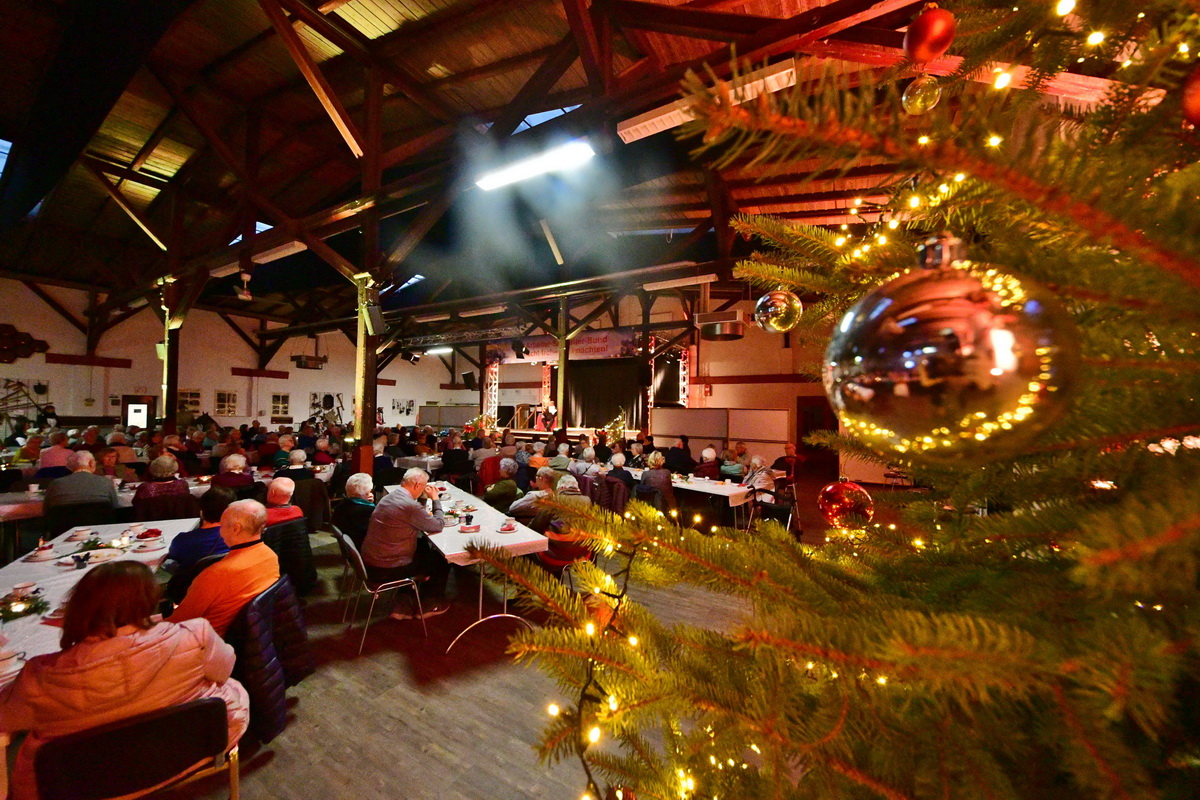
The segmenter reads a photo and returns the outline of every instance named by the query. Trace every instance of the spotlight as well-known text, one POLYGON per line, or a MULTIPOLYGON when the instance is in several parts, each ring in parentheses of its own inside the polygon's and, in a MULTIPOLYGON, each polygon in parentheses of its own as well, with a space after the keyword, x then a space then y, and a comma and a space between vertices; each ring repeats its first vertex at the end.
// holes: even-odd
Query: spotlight
POLYGON ((418 363, 421 357, 420 353, 404 350, 401 354, 402 359, 414 365, 418 363))
POLYGON ((522 359, 531 352, 523 343, 520 339, 514 339, 512 342, 512 349, 517 358, 522 359))
POLYGON ((537 155, 518 161, 484 174, 476 181, 476 185, 486 191, 546 173, 567 171, 578 167, 585 163, 595 155, 594 151, 586 141, 575 140, 547 150, 537 155))

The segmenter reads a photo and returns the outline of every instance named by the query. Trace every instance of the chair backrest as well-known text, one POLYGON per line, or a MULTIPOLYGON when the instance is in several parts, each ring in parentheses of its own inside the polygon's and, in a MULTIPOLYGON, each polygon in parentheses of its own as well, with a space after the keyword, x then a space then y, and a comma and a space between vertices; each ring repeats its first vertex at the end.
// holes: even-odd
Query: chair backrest
POLYGON ((70 475, 71 473, 70 469, 65 466, 60 466, 56 467, 39 468, 33 476, 32 480, 36 482, 47 481, 70 475))
POLYGON ((324 529, 329 523, 331 515, 331 508, 328 494, 325 483, 321 479, 314 478, 297 482, 292 497, 292 503, 303 510, 307 525, 308 532, 312 534, 324 529))
POLYGON ((639 484, 634 486, 635 499, 653 506, 661 510, 662 504, 662 493, 655 487, 643 484, 639 484))
POLYGON ((248 499, 253 499, 265 505, 267 492, 267 486, 264 482, 255 480, 253 483, 243 486, 237 487, 233 490, 236 498, 239 500, 248 499))
POLYGON ((172 576, 168 582, 165 591, 165 596, 173 603, 178 604, 182 601, 195 578, 203 571, 224 558, 227 553, 218 553, 203 557, 190 566, 179 568, 172 576))
POLYGON ((195 518, 200 516, 200 510, 198 502, 190 493, 157 496, 134 500, 133 511, 135 521, 140 521, 195 518))
POLYGON ((45 510, 47 525, 51 537, 57 536, 73 527, 82 525, 91 526, 115 522, 115 511, 108 502, 98 502, 51 506, 45 510))
POLYGON ((302 595, 306 594, 316 586, 318 578, 308 533, 307 520, 302 517, 289 520, 265 527, 262 535, 263 541, 278 555, 281 574, 289 576, 296 591, 302 595))
POLYGON ((479 472, 480 484, 483 486, 489 486, 500 479, 500 473, 499 468, 501 457, 497 455, 489 457, 483 460, 480 465, 479 472))
POLYGON ((358 548, 351 538, 334 526, 333 533, 338 544, 343 558, 360 581, 366 582, 367 578, 365 563, 358 548))
POLYGON ((613 512, 619 514, 623 514, 629 499, 630 494, 628 485, 620 479, 606 476, 604 482, 607 488, 608 502, 604 507, 613 512))
POLYGON ((577 475, 576 478, 581 494, 590 497, 592 493, 593 484, 595 483, 594 477, 590 475, 577 475))
POLYGON ((401 483, 406 470, 402 468, 392 467, 388 468, 381 468, 374 471, 373 482, 376 491, 390 485, 397 485, 401 483))
POLYGON ((103 726, 48 740, 37 750, 34 763, 38 795, 43 800, 97 800, 137 793, 166 782, 206 759, 218 758, 224 754, 228 737, 227 707, 221 698, 207 698, 161 709, 103 726))

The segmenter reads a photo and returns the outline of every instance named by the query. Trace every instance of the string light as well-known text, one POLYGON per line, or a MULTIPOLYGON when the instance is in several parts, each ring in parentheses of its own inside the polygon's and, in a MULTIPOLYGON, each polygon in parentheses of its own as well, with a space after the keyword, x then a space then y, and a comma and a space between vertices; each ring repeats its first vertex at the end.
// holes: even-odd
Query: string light
POLYGON ((1060 16, 1065 16, 1073 11, 1076 6, 1075 0, 1059 0, 1055 8, 1055 12, 1060 16))
POLYGON ((964 173, 957 173, 954 177, 954 181, 960 183, 964 181, 966 177, 964 173))
POLYGON ((609 695, 607 702, 609 709, 614 712, 618 709, 618 703, 617 698, 613 695, 609 695))
POLYGON ((1000 90, 1007 88, 1011 85, 1012 79, 1012 73, 1006 70, 1001 70, 997 68, 995 71, 996 73, 993 84, 993 88, 1000 90))
POLYGON ((886 685, 888 680, 886 676, 880 675, 875 681, 880 685, 886 685))
POLYGON ((888 223, 888 228, 893 230, 898 228, 900 222, 896 219, 891 219, 888 223))
POLYGON ((554 703, 550 703, 547 708, 547 713, 552 717, 557 717, 560 713, 561 709, 558 705, 554 703))
POLYGON ((586 635, 590 636, 594 635, 596 630, 595 626, 592 622, 588 622, 585 627, 585 631, 586 635))
POLYGON ((597 726, 593 726, 588 733, 588 738, 589 742, 593 743, 597 743, 601 737, 601 729, 597 726))
POLYGON ((926 135, 921 135, 923 136, 918 137, 917 141, 919 145, 927 145, 930 141, 930 137, 926 135))
POLYGON ((1101 44, 1105 39, 1105 34, 1100 31, 1093 31, 1088 36, 1086 40, 1087 44, 1094 46, 1101 44))
POLYGON ((628 643, 632 646, 636 647, 639 642, 638 637, 632 635, 628 637, 628 643))
POLYGON ((911 208, 915 208, 919 207, 921 203, 921 198, 917 195, 913 195, 915 196, 910 197, 908 203, 911 208))
POLYGON ((919 549, 925 546, 924 540, 917 538, 913 540, 913 545, 919 549))
POLYGON ((1189 45, 1185 42, 1181 42, 1178 47, 1178 52, 1181 54, 1187 54, 1189 51, 1189 45))
POLYGON ((949 184, 942 183, 944 184, 939 185, 938 190, 940 193, 945 194, 949 193, 950 189, 949 184))
POLYGON ((991 135, 987 140, 987 145, 990 147, 997 147, 1001 144, 1003 140, 1001 136, 995 135, 991 135))
POLYGON ((844 231, 848 230, 848 224, 844 223, 840 225, 840 230, 844 231))
POLYGON ((693 517, 693 523, 699 523, 703 520, 700 514, 695 514, 693 517))
POLYGON ((838 236, 835 241, 835 246, 841 247, 846 241, 846 237, 842 236, 838 236))

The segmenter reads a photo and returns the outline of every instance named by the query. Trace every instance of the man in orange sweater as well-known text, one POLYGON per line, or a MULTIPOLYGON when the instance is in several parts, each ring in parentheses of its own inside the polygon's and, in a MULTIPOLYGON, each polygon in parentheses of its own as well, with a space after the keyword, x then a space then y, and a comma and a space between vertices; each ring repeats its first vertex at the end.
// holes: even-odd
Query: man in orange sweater
POLYGON ((177 622, 202 617, 208 620, 219 635, 224 636, 228 628, 243 606, 278 580, 280 573, 277 556, 261 539, 267 516, 264 506, 254 500, 247 499, 231 503, 221 517, 221 536, 231 551, 222 560, 204 570, 193 581, 184 599, 170 617, 170 621, 177 622))

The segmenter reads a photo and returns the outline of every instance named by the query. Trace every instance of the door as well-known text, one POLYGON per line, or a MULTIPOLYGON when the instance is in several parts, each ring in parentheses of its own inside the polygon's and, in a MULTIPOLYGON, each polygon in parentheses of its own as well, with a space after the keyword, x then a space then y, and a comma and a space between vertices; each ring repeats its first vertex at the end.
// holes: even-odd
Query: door
POLYGON ((838 478, 839 460, 836 452, 827 448, 807 445, 803 440, 808 434, 824 430, 838 430, 837 419, 824 396, 799 396, 797 400, 797 415, 798 435, 796 440, 798 452, 806 456, 804 470, 806 474, 832 481, 838 478))
POLYGON ((156 421, 155 411, 156 413, 157 396, 149 395, 122 395, 121 402, 121 418, 126 427, 136 426, 142 429, 153 429, 156 421))

